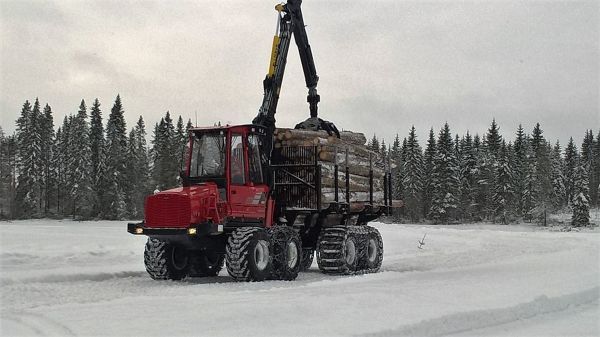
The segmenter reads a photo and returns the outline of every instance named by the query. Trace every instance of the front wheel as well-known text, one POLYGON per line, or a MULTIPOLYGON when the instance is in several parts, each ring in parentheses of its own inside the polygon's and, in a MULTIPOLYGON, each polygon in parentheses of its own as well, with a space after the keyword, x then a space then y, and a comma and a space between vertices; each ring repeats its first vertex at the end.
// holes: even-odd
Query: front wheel
POLYGON ((235 230, 231 235, 228 240, 226 248, 226 263, 228 272, 235 280, 242 281, 263 281, 270 275, 272 267, 272 257, 270 240, 269 235, 265 229, 256 227, 243 227, 235 230))
POLYGON ((146 270, 151 277, 152 278, 158 280, 165 280, 169 279, 174 280, 179 280, 185 277, 188 273, 190 265, 188 253, 185 248, 160 240, 153 238, 148 238, 145 248, 144 259, 146 270))

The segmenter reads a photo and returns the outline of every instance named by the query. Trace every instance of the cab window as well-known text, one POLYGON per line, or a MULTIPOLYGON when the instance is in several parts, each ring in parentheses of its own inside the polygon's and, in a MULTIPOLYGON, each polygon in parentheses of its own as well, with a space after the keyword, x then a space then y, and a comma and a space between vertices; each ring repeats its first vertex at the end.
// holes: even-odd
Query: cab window
POLYGON ((245 185, 245 168, 243 146, 243 139, 241 134, 233 133, 231 139, 231 155, 230 162, 231 184, 238 185, 245 185))
POLYGON ((256 184, 260 184, 264 183, 261 164, 260 158, 259 145, 259 137, 251 133, 248 137, 248 149, 249 169, 250 181, 256 184))

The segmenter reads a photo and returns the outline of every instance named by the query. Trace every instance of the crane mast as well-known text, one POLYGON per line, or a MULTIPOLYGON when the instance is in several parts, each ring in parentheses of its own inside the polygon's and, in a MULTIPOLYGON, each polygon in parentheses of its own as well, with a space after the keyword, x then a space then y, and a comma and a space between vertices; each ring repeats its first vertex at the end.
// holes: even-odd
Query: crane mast
POLYGON ((296 125, 296 129, 324 130, 339 137, 339 132, 333 123, 318 118, 318 104, 320 100, 317 90, 318 77, 311 49, 308 40, 301 9, 302 0, 288 0, 287 4, 278 4, 275 8, 278 14, 276 33, 274 37, 268 73, 263 82, 264 93, 263 100, 258 114, 252 123, 266 127, 268 134, 272 134, 275 128, 275 116, 285 69, 291 39, 293 35, 298 48, 308 92, 307 100, 309 104, 310 118, 303 122, 296 125))

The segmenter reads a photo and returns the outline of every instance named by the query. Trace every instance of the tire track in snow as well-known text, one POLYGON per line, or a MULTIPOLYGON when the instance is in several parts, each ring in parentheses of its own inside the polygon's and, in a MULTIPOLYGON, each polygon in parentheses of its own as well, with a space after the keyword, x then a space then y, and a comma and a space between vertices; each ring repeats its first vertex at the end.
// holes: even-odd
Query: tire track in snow
POLYGON ((10 278, 4 278, 0 280, 0 285, 5 286, 16 284, 33 283, 59 283, 66 282, 89 281, 103 281, 122 278, 139 277, 147 275, 145 271, 122 271, 120 272, 80 273, 81 274, 49 274, 41 276, 14 279, 10 278))
POLYGON ((3 315, 1 318, 2 323, 0 327, 6 325, 6 323, 15 325, 19 327, 23 335, 46 336, 75 336, 75 333, 65 325, 51 319, 41 314, 25 312, 20 312, 18 313, 13 313, 9 315, 3 315))
POLYGON ((568 310, 571 306, 578 306, 596 302, 600 299, 600 287, 595 287, 590 289, 572 294, 549 298, 544 295, 540 296, 529 302, 522 303, 509 307, 485 310, 477 310, 473 311, 456 313, 422 321, 415 324, 407 325, 396 329, 386 330, 367 335, 361 334, 361 336, 377 337, 390 336, 419 336, 426 337, 441 336, 490 327, 513 322, 524 319, 529 319, 538 316, 546 314, 568 310))

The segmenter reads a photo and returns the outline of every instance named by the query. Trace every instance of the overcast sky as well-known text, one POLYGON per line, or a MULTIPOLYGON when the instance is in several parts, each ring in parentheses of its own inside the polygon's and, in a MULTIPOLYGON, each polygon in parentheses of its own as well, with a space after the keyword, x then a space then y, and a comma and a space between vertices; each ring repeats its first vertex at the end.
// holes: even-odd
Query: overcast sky
MULTIPOLYGON (((304 17, 319 76, 320 117, 333 121, 341 128, 382 136, 390 142, 397 132, 404 138, 412 124, 416 125, 422 145, 430 126, 437 132, 446 120, 454 133, 483 133, 495 117, 505 135, 512 139, 519 122, 529 132, 539 120, 548 140, 560 139, 563 146, 570 135, 580 144, 585 128, 600 129, 600 19, 599 1, 496 1, 368 1, 364 0, 328 1, 305 0, 303 4, 304 17)), ((0 124, 6 132, 13 132, 23 101, 37 98, 52 105, 57 125, 66 114, 76 112, 82 97, 90 106, 94 98, 100 98, 105 121, 117 94, 121 94, 129 129, 142 114, 149 128, 167 111, 194 120, 196 111, 199 125, 212 125, 216 120, 234 124, 249 123, 256 114, 262 99, 262 81, 266 73, 276 18, 272 0, 208 1, 40 1, 0 0, 1 73, 0 82, 0 124)), ((309 116, 303 77, 297 50, 291 46, 277 117, 278 126, 290 127, 309 116)))

